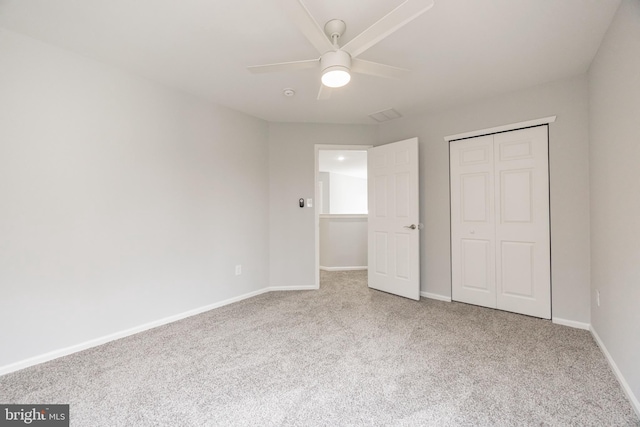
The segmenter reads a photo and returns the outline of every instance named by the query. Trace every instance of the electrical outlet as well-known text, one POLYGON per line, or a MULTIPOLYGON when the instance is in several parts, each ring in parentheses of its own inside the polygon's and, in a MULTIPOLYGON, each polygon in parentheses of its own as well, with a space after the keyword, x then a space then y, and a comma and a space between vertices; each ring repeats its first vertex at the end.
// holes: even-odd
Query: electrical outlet
POLYGON ((237 275, 241 275, 242 273, 242 266, 240 265, 236 265, 235 268, 235 274, 237 275))
POLYGON ((596 290, 596 302, 598 307, 600 307, 600 294, 599 290, 596 290))

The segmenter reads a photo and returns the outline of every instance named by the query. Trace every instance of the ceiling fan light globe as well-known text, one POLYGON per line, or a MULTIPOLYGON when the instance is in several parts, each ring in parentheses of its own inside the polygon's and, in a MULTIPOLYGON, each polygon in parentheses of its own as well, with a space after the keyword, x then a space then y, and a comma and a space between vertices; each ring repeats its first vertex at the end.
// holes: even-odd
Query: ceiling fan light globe
POLYGON ((322 84, 328 87, 335 88, 342 87, 349 83, 351 77, 348 68, 341 66, 333 66, 324 70, 321 78, 322 84))

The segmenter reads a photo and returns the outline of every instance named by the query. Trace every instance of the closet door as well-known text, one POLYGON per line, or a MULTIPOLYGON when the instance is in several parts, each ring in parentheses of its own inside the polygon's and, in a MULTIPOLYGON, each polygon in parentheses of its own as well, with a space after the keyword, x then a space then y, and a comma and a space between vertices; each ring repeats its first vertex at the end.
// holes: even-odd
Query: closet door
POLYGON ((458 301, 495 308, 496 304, 495 255, 494 174, 493 136, 485 136, 466 140, 454 141, 450 142, 451 200, 452 266, 452 299, 458 301))
POLYGON ((502 133, 494 135, 494 154, 496 222, 495 236, 496 240, 496 267, 497 307, 504 310, 549 319, 551 315, 550 294, 549 176, 548 171, 548 126, 541 126, 532 128, 502 133))
POLYGON ((450 142, 451 241, 452 249, 452 300, 544 318, 551 318, 548 152, 547 125, 450 142))

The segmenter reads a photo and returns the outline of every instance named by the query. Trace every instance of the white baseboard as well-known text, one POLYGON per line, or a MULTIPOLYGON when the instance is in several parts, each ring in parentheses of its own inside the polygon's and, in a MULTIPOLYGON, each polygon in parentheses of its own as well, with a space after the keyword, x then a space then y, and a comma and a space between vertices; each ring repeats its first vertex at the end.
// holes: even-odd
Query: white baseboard
POLYGON ((552 318, 552 323, 556 324, 584 330, 590 330, 590 324, 581 322, 564 319, 555 317, 552 318))
MULTIPOLYGON (((274 290, 293 290, 299 288, 265 288, 259 290, 181 313, 121 331, 87 341, 40 355, 6 365, 0 367, 0 376, 6 374, 62 357, 132 335, 189 317, 217 308, 237 302, 274 290)), ((304 289, 313 289, 308 287, 304 287, 304 289)))
POLYGON ((596 342, 605 356, 618 381, 623 389, 625 393, 637 415, 640 419, 640 403, 637 397, 634 395, 632 390, 619 369, 597 333, 593 327, 594 326, 590 326, 590 331, 596 342))
POLYGON ((328 271, 351 271, 362 270, 366 270, 369 268, 366 266, 353 266, 335 267, 319 266, 320 271, 321 270, 328 271))
POLYGON ((273 291, 287 291, 308 290, 315 290, 320 289, 316 286, 313 285, 309 286, 293 286, 295 287, 289 286, 273 286, 266 288, 265 289, 270 292, 273 291))
POLYGON ((451 297, 441 295, 427 292, 420 291, 420 295, 423 297, 427 298, 441 301, 450 302, 452 301, 451 297))

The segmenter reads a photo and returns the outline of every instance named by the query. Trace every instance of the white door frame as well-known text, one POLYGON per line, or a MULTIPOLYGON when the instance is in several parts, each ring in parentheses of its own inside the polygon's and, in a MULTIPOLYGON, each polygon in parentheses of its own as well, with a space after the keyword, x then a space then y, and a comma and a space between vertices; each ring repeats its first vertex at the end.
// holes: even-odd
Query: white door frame
POLYGON ((366 151, 374 145, 345 145, 323 144, 315 144, 314 149, 315 153, 314 170, 315 168, 314 179, 314 198, 315 202, 314 207, 315 248, 315 288, 319 290, 320 284, 320 240, 319 235, 320 213, 318 199, 319 201, 319 150, 343 150, 366 151))

